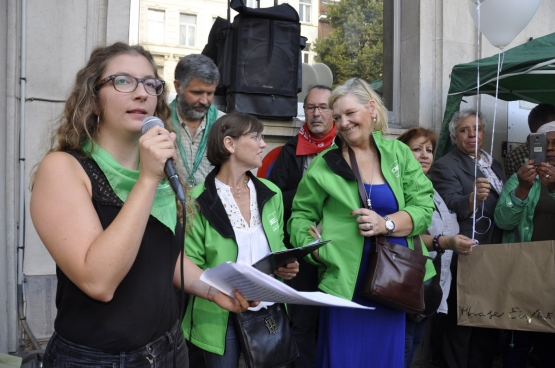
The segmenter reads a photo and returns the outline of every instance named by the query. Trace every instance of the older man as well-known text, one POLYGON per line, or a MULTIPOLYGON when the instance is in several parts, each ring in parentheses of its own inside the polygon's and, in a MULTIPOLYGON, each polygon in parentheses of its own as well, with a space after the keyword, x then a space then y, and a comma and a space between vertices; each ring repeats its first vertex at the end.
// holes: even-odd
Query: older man
POLYGON ((179 149, 178 168, 179 174, 191 188, 204 181, 205 177, 213 168, 208 161, 206 155, 206 143, 210 128, 216 119, 224 114, 216 109, 212 104, 215 90, 219 81, 219 72, 217 67, 211 59, 201 54, 194 54, 183 57, 176 66, 174 84, 177 94, 176 99, 169 105, 172 109, 172 120, 174 128, 178 136, 176 143, 179 149))
MULTIPOLYGON (((269 179, 277 185, 283 192, 284 209, 284 222, 287 222, 291 214, 292 201, 296 193, 297 187, 310 162, 316 155, 332 145, 336 132, 336 128, 331 116, 332 112, 328 106, 328 99, 331 93, 331 88, 321 85, 316 85, 310 89, 304 100, 305 123, 297 135, 285 144, 271 171, 269 179)), ((318 307, 295 305, 290 305, 288 309, 293 322, 293 331, 299 351, 299 357, 294 361, 295 368, 316 367, 316 329, 318 318, 318 307)), ((318 283, 317 268, 300 259, 300 271, 297 275, 289 284, 299 291, 316 291, 318 283)), ((289 236, 285 228, 285 244, 290 248, 289 236)))
MULTIPOLYGON (((456 113, 449 125, 452 141, 457 147, 433 164, 431 179, 435 189, 441 196, 449 209, 457 214, 461 234, 477 240, 482 244, 493 244, 501 242, 502 231, 493 222, 493 214, 505 180, 501 165, 482 149, 485 125, 483 117, 475 111, 468 110, 456 113), (479 122, 476 129, 476 118, 479 122)), ((457 297, 456 293, 458 256, 454 253, 451 268, 453 275, 451 289, 448 298, 448 312, 445 329, 444 354, 448 367, 492 367, 499 334, 499 330, 461 326, 457 326, 457 297)))

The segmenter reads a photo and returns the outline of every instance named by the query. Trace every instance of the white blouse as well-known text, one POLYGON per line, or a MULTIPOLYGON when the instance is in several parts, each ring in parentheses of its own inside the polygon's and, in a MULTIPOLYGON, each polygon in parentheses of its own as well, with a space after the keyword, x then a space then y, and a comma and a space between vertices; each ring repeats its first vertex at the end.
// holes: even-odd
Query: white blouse
MULTIPOLYGON (((251 217, 249 223, 244 219, 231 192, 231 188, 217 179, 215 179, 216 190, 232 225, 237 243, 238 251, 237 263, 249 265, 250 266, 271 252, 268 241, 263 228, 256 198, 256 190, 251 179, 247 184, 250 194, 250 207, 251 217)), ((261 302, 259 306, 248 309, 255 311, 275 303, 261 302)))

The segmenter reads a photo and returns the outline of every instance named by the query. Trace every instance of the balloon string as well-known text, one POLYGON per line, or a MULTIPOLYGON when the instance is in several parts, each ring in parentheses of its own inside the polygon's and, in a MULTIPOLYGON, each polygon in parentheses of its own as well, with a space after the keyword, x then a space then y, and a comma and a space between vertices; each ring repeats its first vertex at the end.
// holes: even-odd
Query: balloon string
MULTIPOLYGON (((481 47, 480 42, 481 28, 480 11, 481 1, 479 0, 477 2, 477 15, 478 21, 477 46, 478 50, 477 65, 477 87, 476 108, 475 133, 478 137, 478 123, 480 92, 479 94, 480 86, 480 69, 481 47)), ((472 237, 473 241, 475 239, 476 217, 476 211, 477 207, 476 202, 477 197, 476 192, 476 186, 474 186, 473 195, 473 212, 472 219, 473 217, 472 237)), ((475 183, 477 179, 478 157, 478 140, 476 140, 475 149, 475 158, 474 175, 475 183)))
POLYGON ((494 108, 494 113, 492 127, 492 136, 490 152, 491 157, 493 157, 494 140, 495 128, 496 119, 497 105, 498 99, 499 83, 499 79, 500 73, 502 69, 504 60, 504 50, 500 48, 500 52, 498 52, 498 64, 497 73, 496 90, 494 108))

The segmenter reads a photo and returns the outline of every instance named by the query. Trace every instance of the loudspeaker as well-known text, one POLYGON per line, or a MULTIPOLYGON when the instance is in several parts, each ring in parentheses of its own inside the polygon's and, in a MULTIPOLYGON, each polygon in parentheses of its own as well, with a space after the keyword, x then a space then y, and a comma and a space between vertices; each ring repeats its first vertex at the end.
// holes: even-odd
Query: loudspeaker
POLYGON ((298 60, 300 51, 300 25, 296 23, 274 20, 250 18, 239 15, 235 19, 233 25, 233 49, 235 56, 231 61, 230 86, 228 92, 256 92, 291 96, 296 95, 297 83, 298 60))
POLYGON ((298 14, 294 8, 287 4, 261 9, 249 9, 240 2, 231 3, 231 8, 239 12, 230 28, 223 22, 213 26, 212 45, 216 44, 217 52, 207 46, 203 52, 216 60, 222 77, 218 92, 223 91, 226 96, 226 112, 241 111, 263 118, 289 119, 297 115, 297 94, 302 88, 301 47, 305 44, 306 38, 300 36, 300 26, 298 14))

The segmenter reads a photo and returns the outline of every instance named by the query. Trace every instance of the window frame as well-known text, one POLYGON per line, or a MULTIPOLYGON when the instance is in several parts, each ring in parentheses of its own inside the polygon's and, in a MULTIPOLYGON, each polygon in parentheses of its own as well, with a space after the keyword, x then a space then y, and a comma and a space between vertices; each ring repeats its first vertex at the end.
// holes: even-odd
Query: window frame
POLYGON ((196 47, 197 41, 196 36, 197 38, 197 33, 198 25, 197 27, 198 19, 198 15, 184 12, 179 12, 179 46, 190 47, 196 47), (182 16, 189 16, 194 17, 195 21, 194 24, 182 22, 182 16), (190 37, 189 32, 191 26, 193 29, 193 36, 192 45, 188 44, 188 41, 190 37), (182 44, 182 30, 185 26, 185 34, 184 38, 185 42, 182 44))
POLYGON ((166 9, 148 8, 147 11, 147 37, 148 43, 161 45, 165 44, 166 39, 165 35, 166 13, 166 9), (163 21, 150 19, 150 15, 157 13, 163 14, 163 21), (160 27, 163 31, 162 36, 156 35, 151 32, 156 32, 160 27), (151 26, 157 23, 157 27, 153 27, 151 26), (161 38, 162 42, 159 42, 161 38))
POLYGON ((302 23, 311 23, 312 0, 299 0, 299 21, 302 23), (303 9, 303 11, 300 10, 303 9))

